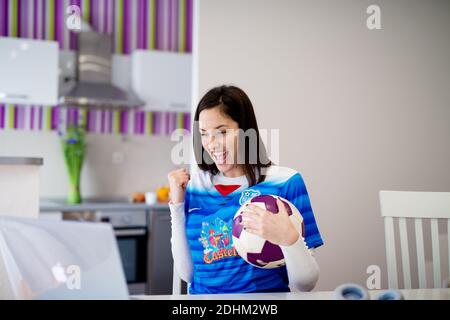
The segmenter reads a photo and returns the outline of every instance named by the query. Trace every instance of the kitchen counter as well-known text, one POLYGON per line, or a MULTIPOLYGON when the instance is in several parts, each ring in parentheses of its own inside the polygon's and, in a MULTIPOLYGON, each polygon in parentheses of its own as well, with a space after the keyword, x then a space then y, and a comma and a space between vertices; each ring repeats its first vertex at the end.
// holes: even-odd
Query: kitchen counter
POLYGON ((0 165, 36 165, 40 166, 43 165, 43 159, 41 158, 18 157, 0 157, 0 165))
POLYGON ((63 212, 86 211, 130 211, 137 210, 135 211, 150 210, 161 210, 168 209, 168 204, 164 203, 157 203, 153 205, 149 205, 145 203, 134 203, 130 202, 125 198, 101 199, 87 199, 79 204, 68 204, 65 199, 52 199, 44 198, 40 200, 40 212, 63 212))

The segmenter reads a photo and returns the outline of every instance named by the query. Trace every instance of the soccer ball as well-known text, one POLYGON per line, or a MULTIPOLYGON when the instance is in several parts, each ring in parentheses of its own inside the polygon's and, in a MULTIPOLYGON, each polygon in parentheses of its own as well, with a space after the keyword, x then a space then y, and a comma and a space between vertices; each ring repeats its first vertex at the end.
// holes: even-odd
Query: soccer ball
POLYGON ((278 198, 283 202, 292 222, 303 238, 304 236, 304 229, 303 218, 295 206, 287 200, 281 197, 272 195, 260 195, 250 199, 243 204, 236 213, 233 219, 232 230, 232 234, 233 244, 238 254, 246 261, 254 266, 261 268, 269 269, 281 267, 285 264, 283 253, 280 247, 264 239, 257 235, 252 234, 246 231, 240 223, 242 220, 242 214, 247 204, 252 203, 275 214, 279 212, 276 200, 278 198))

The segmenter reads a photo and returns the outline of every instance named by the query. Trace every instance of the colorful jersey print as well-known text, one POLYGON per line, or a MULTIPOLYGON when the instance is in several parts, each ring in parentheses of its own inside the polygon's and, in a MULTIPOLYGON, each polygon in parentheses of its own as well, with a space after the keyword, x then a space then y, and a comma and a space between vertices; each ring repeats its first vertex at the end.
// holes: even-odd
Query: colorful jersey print
POLYGON ((290 201, 297 207, 303 218, 305 229, 305 241, 309 248, 315 248, 323 244, 311 207, 309 197, 301 175, 294 170, 285 167, 271 166, 268 171, 264 182, 249 187, 246 183, 224 197, 214 186, 211 175, 207 172, 201 171, 192 174, 191 179, 187 187, 185 199, 186 225, 186 231, 193 262, 193 278, 190 288, 190 294, 215 293, 274 292, 284 292, 289 291, 286 267, 271 269, 263 269, 255 267, 249 264, 239 256, 233 246, 232 239, 232 220, 236 212, 244 202, 253 197, 262 194, 278 195, 290 201))

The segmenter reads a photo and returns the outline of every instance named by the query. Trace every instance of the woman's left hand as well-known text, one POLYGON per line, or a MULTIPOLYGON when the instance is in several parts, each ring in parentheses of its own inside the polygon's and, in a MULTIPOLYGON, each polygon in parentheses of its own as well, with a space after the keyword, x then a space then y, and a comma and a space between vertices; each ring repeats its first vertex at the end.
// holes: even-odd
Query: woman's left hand
POLYGON ((248 204, 242 215, 242 224, 248 232, 259 236, 277 245, 289 246, 295 243, 300 236, 294 225, 291 221, 284 205, 279 198, 276 199, 279 210, 278 214, 274 214, 252 203, 248 204))

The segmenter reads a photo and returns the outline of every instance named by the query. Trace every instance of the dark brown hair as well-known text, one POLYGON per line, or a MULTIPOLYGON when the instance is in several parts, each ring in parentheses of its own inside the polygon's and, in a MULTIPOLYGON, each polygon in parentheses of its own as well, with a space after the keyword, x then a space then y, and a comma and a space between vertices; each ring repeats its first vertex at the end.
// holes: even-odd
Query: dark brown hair
POLYGON ((201 139, 198 127, 199 115, 203 110, 218 107, 222 113, 238 123, 239 128, 245 132, 249 129, 255 129, 257 142, 256 149, 257 153, 255 163, 249 163, 250 155, 249 143, 244 143, 244 146, 239 145, 238 157, 246 157, 243 166, 245 174, 250 186, 264 181, 265 177, 261 169, 269 167, 272 163, 268 157, 263 141, 261 139, 253 107, 251 101, 244 91, 237 87, 224 85, 210 89, 200 100, 195 113, 193 134, 194 142, 194 150, 195 158, 200 169, 205 171, 209 171, 212 175, 216 175, 219 171, 217 167, 203 147, 201 143, 201 139))

